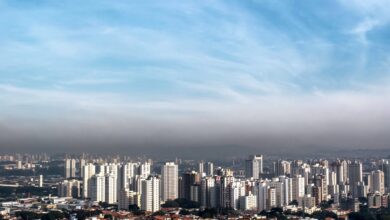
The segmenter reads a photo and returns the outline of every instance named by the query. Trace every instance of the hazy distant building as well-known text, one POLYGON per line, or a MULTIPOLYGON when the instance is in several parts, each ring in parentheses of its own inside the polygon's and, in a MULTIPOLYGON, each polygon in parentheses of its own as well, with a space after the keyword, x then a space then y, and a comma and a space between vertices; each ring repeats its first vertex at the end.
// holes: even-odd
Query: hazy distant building
POLYGON ((65 178, 75 178, 76 176, 76 169, 77 171, 76 164, 76 160, 74 159, 65 159, 65 178))
POLYGON ((65 180, 63 181, 57 185, 58 195, 61 197, 69 197, 78 198, 81 196, 80 189, 80 185, 81 185, 80 181, 75 179, 70 179, 72 180, 65 180))
POLYGON ((382 166, 383 168, 382 169, 384 173, 385 183, 385 190, 388 194, 390 191, 390 164, 389 160, 385 160, 383 165, 382 166))
POLYGON ((39 180, 38 185, 39 187, 43 187, 43 175, 39 175, 39 180))
POLYGON ((350 188, 352 196, 355 197, 357 196, 356 186, 358 182, 363 182, 362 173, 363 175, 362 167, 362 163, 358 161, 354 161, 348 165, 349 181, 350 188))
POLYGON ((83 178, 84 175, 83 168, 85 166, 86 162, 86 160, 82 158, 79 160, 78 172, 78 176, 81 178, 83 178))
POLYGON ((214 164, 211 162, 207 162, 206 165, 206 175, 211 176, 215 175, 214 174, 214 164))
POLYGON ((196 184, 190 186, 190 200, 196 202, 200 202, 201 190, 201 189, 200 185, 196 184))
POLYGON ((138 168, 138 172, 140 176, 144 178, 148 178, 151 173, 151 163, 147 162, 143 162, 145 163, 141 163, 138 168))
POLYGON ((385 193, 385 181, 384 172, 380 170, 376 170, 371 173, 371 188, 370 192, 375 193, 377 192, 381 194, 381 195, 385 193))
POLYGON ((282 160, 277 160, 279 161, 274 162, 274 175, 277 176, 286 175, 290 175, 291 173, 291 162, 282 160))
POLYGON ((245 162, 245 173, 247 178, 250 178, 259 179, 261 175, 263 172, 263 156, 261 155, 251 155, 245 162))
POLYGON ((198 173, 200 173, 202 175, 204 172, 204 165, 205 165, 203 161, 200 161, 198 165, 198 173))

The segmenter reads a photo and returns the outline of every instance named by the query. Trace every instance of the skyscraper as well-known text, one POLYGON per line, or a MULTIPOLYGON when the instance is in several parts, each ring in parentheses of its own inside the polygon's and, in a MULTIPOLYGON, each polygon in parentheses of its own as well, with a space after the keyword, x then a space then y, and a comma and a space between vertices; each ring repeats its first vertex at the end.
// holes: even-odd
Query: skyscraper
POLYGON ((64 180, 60 183, 59 183, 57 187, 58 193, 59 196, 64 197, 68 197, 79 198, 80 196, 80 181, 79 181, 75 179, 72 179, 68 180, 64 180))
POLYGON ((39 187, 43 187, 43 175, 39 175, 39 185, 38 183, 39 187))
POLYGON ((293 178, 292 179, 292 185, 291 183, 292 191, 292 199, 297 201, 301 199, 304 196, 305 192, 305 178, 299 175, 293 178))
POLYGON ((65 159, 65 178, 72 178, 76 177, 76 160, 74 159, 65 159))
POLYGON ((353 197, 356 197, 357 195, 357 189, 356 187, 358 183, 363 181, 362 174, 362 166, 361 162, 357 161, 352 161, 348 166, 349 181, 350 189, 351 192, 353 197))
POLYGON ((261 155, 252 155, 246 160, 245 165, 245 173, 247 178, 250 178, 259 179, 261 175, 263 172, 263 156, 261 155))
POLYGON ((88 190, 89 182, 92 176, 95 175, 95 165, 91 163, 87 163, 89 164, 84 165, 82 169, 83 171, 83 196, 84 198, 88 198, 91 196, 88 194, 88 190))
POLYGON ((197 183, 197 181, 198 173, 194 171, 190 172, 186 172, 182 174, 182 178, 181 185, 182 193, 181 198, 186 198, 184 199, 190 200, 191 198, 191 186, 192 186, 197 183))
POLYGON ((155 212, 159 210, 160 208, 160 180, 156 177, 150 176, 147 180, 142 180, 142 184, 141 205, 141 209, 146 211, 155 212))
POLYGON ((106 191, 105 193, 106 188, 105 185, 106 181, 105 179, 105 175, 101 173, 95 175, 93 175, 89 181, 88 191, 89 197, 90 197, 92 201, 100 202, 104 202, 105 201, 106 191))
POLYGON ((178 198, 178 166, 173 162, 167 162, 162 166, 161 171, 161 178, 162 176, 161 183, 161 197, 163 202, 167 201, 168 200, 173 200, 178 198))
POLYGON ((214 164, 211 162, 207 162, 206 165, 206 175, 211 176, 215 175, 214 174, 214 164))
POLYGON ((214 177, 211 177, 210 176, 203 178, 201 181, 201 202, 200 202, 202 207, 206 207, 215 208, 217 205, 217 196, 219 196, 216 192, 215 181, 214 177))
POLYGON ((275 176, 286 175, 290 175, 291 173, 291 162, 282 160, 277 160, 279 161, 274 162, 274 174, 275 176))
POLYGON ((146 178, 151 174, 150 170, 151 172, 151 164, 149 162, 145 162, 139 165, 139 175, 144 178, 146 178))
POLYGON ((127 210, 129 209, 130 201, 130 193, 129 189, 123 188, 120 191, 119 196, 118 194, 119 199, 118 204, 118 209, 121 210, 127 210))
POLYGON ((126 163, 125 165, 124 163, 120 169, 120 179, 119 177, 120 185, 119 183, 121 190, 122 188, 129 189, 130 187, 131 181, 134 176, 138 173, 136 171, 137 167, 137 163, 126 163))
POLYGON ((79 161, 78 172, 78 176, 82 178, 83 178, 84 174, 83 171, 83 167, 84 167, 86 163, 85 159, 81 158, 79 161))
POLYGON ((384 175, 385 181, 385 190, 386 192, 390 192, 390 164, 389 160, 385 160, 382 166, 383 168, 384 175))
POLYGON ((110 203, 108 204, 113 204, 117 202, 117 196, 118 192, 117 187, 117 176, 113 173, 109 173, 111 174, 106 174, 105 179, 105 202, 110 203))
POLYGON ((199 161, 198 168, 198 172, 201 176, 204 171, 204 163, 202 160, 200 163, 199 161))
POLYGON ((380 170, 376 170, 371 173, 371 190, 369 190, 373 193, 378 192, 381 194, 384 194, 385 192, 385 181, 384 172, 380 170))

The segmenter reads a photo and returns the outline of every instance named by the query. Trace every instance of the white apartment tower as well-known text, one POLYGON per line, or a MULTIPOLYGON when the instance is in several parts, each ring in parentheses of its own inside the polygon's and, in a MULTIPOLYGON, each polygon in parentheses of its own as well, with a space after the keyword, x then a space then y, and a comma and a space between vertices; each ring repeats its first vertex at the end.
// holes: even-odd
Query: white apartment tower
POLYGON ((161 171, 161 198, 163 202, 167 201, 168 200, 173 200, 178 198, 178 166, 173 162, 167 162, 162 166, 161 171))
POLYGON ((65 178, 72 178, 76 177, 76 160, 74 159, 65 159, 65 178))
POLYGON ((207 162, 206 165, 206 175, 211 176, 215 175, 214 174, 214 164, 211 162, 207 162))
POLYGON ((148 179, 144 180, 142 180, 142 184, 141 205, 141 209, 146 211, 155 212, 159 210, 160 208, 160 180, 156 177, 152 177, 151 175, 148 179))
POLYGON ((299 175, 295 176, 297 177, 292 178, 292 199, 297 201, 302 197, 305 195, 305 178, 299 175))
POLYGON ((151 173, 151 164, 149 162, 145 162, 139 165, 139 175, 144 178, 148 178, 148 177, 151 173))
POLYGON ((88 198, 92 196, 88 194, 88 190, 89 182, 92 176, 95 175, 95 165, 91 163, 87 163, 89 164, 84 165, 82 169, 83 171, 83 196, 84 198, 88 198))
POLYGON ((105 191, 106 190, 105 183, 105 175, 101 173, 98 174, 94 175, 93 175, 89 181, 88 191, 89 197, 90 197, 92 201, 101 202, 107 201, 105 199, 106 194, 105 191))
POLYGON ((110 203, 108 204, 113 204, 117 202, 117 192, 118 194, 117 187, 117 176, 113 173, 109 173, 111 174, 106 174, 105 179, 105 202, 110 203))
POLYGON ((136 173, 137 163, 125 163, 121 168, 120 183, 120 187, 122 188, 129 189, 130 187, 131 181, 134 176, 135 178, 136 173))

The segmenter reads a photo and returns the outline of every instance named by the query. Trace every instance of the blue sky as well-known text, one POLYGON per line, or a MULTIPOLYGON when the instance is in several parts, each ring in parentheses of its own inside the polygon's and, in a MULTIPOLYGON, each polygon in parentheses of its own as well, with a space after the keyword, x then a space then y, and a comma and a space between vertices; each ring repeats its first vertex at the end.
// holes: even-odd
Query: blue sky
MULTIPOLYGON (((314 123, 325 116, 334 115, 339 118, 340 109, 344 109, 348 117, 344 124, 348 124, 363 113, 372 114, 375 119, 389 118, 384 114, 388 109, 390 77, 390 3, 381 0, 363 1, 352 0, 324 1, 98 1, 8 1, 0 0, 0 121, 4 124, 16 120, 22 120, 32 127, 44 121, 52 125, 66 117, 70 121, 79 123, 87 117, 94 123, 102 118, 138 118, 171 120, 184 115, 186 120, 198 120, 236 121, 254 121, 257 126, 270 118, 269 124, 277 122, 281 118, 288 122, 301 120, 301 112, 316 116, 309 123, 314 123), (245 116, 236 118, 237 113, 245 116)), ((361 124, 378 124, 369 118, 361 124)), ((19 131, 20 127, 9 130, 19 131)), ((104 121, 109 125, 114 121, 104 121)))

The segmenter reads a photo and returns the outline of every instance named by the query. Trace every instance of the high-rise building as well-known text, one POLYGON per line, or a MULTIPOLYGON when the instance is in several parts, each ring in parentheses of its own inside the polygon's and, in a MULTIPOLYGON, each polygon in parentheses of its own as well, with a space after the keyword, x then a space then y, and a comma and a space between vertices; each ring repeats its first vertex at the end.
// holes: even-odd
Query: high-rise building
POLYGON ((225 207, 228 208, 239 209, 240 201, 240 197, 245 196, 245 186, 239 181, 235 181, 228 185, 227 189, 226 187, 227 197, 225 201, 225 207))
POLYGON ((214 208, 217 207, 217 196, 220 197, 217 194, 214 177, 211 177, 210 176, 203 178, 201 181, 201 202, 200 202, 202 207, 214 208))
POLYGON ((382 201, 381 194, 379 193, 370 193, 369 195, 368 193, 367 200, 367 204, 369 208, 380 208, 382 205, 382 201))
POLYGON ((142 180, 142 184, 141 205, 141 209, 146 211, 155 212, 159 210, 160 208, 160 180, 156 177, 150 176, 147 180, 142 180))
POLYGON ((163 202, 167 201, 168 200, 174 200, 178 198, 178 188, 179 190, 178 183, 178 166, 173 162, 167 162, 162 166, 161 171, 161 198, 163 202))
POLYGON ((207 162, 206 165, 206 175, 209 176, 213 176, 214 174, 214 164, 211 162, 207 162))
POLYGON ((38 182, 39 187, 43 187, 43 175, 39 175, 39 184, 38 182))
POLYGON ((83 170, 84 165, 85 167, 86 161, 86 160, 82 158, 79 160, 78 175, 79 177, 83 178, 84 175, 83 170))
POLYGON ((198 173, 200 173, 202 175, 204 171, 204 162, 202 161, 200 161, 198 165, 198 173))
POLYGON ((274 175, 277 176, 286 175, 290 175, 291 173, 291 162, 282 160, 277 160, 279 161, 274 162, 274 175))
POLYGON ((22 169, 23 168, 23 164, 21 160, 18 160, 17 163, 17 169, 22 169))
POLYGON ((231 208, 233 207, 232 200, 232 196, 231 194, 233 193, 232 188, 235 181, 235 179, 233 175, 226 175, 221 177, 220 186, 220 203, 221 207, 227 208, 231 208))
POLYGON ((74 159, 65 159, 65 178, 75 178, 76 176, 76 160, 74 159))
POLYGON ((58 192, 58 195, 62 197, 68 197, 79 198, 81 194, 80 193, 80 181, 75 179, 68 179, 70 180, 65 180, 58 184, 57 188, 58 192))
POLYGON ((140 164, 138 169, 139 173, 140 176, 144 178, 147 178, 151 173, 151 163, 147 162, 142 163, 140 164))
POLYGON ((267 210, 271 210, 270 209, 277 206, 276 201, 277 200, 276 197, 276 189, 272 187, 269 187, 267 193, 267 210))
POLYGON ((111 174, 106 174, 105 179, 105 202, 112 204, 117 203, 117 192, 118 194, 117 187, 117 176, 113 173, 109 173, 111 174))
POLYGON ((100 173, 92 176, 89 181, 88 192, 88 194, 92 201, 101 202, 107 201, 105 199, 106 194, 105 190, 106 190, 105 184, 106 182, 105 175, 101 173, 100 173))
POLYGON ((190 200, 196 202, 200 202, 200 199, 201 189, 200 185, 196 184, 194 184, 190 186, 190 200))
POLYGON ((284 204, 282 205, 287 205, 293 200, 292 197, 292 179, 284 176, 280 176, 279 179, 279 181, 283 183, 283 187, 284 189, 282 190, 283 194, 283 198, 284 204))
POLYGON ((273 178, 271 182, 269 182, 269 186, 275 189, 276 206, 281 207, 285 204, 284 199, 284 183, 283 181, 279 181, 279 178, 273 178))
POLYGON ((261 175, 263 172, 263 156, 261 155, 251 155, 245 162, 245 173, 247 178, 250 178, 259 179, 261 175))
POLYGON ((129 209, 130 201, 130 190, 125 188, 122 188, 120 191, 119 195, 118 208, 120 210, 127 210, 129 209))
POLYGON ((325 200, 326 202, 328 195, 328 185, 326 181, 326 176, 324 175, 317 175, 314 180, 315 182, 315 186, 319 187, 320 191, 321 189, 320 195, 321 195, 319 199, 320 202, 325 200))
POLYGON ((267 209, 267 198, 269 185, 268 187, 267 182, 258 182, 255 188, 255 194, 257 198, 257 208, 259 212, 267 209))
POLYGON ((389 160, 385 160, 383 164, 382 165, 383 169, 382 169, 384 173, 385 183, 385 190, 388 194, 390 191, 390 164, 389 160))
POLYGON ((249 194, 251 195, 245 196, 240 197, 240 209, 244 211, 247 210, 257 210, 257 197, 255 195, 249 194))
POLYGON ((362 163, 358 161, 352 161, 348 166, 349 182, 351 193, 354 198, 356 198, 357 195, 356 186, 358 182, 362 182, 363 181, 362 163))
POLYGON ((88 190, 89 182, 92 176, 95 175, 95 165, 91 163, 87 163, 89 164, 84 165, 82 169, 83 171, 83 196, 84 198, 88 198, 91 196, 87 193, 89 192, 88 190))
POLYGON ((126 189, 130 189, 131 181, 132 183, 132 178, 137 174, 136 169, 137 171, 138 164, 136 163, 126 163, 125 165, 124 163, 120 169, 120 176, 119 180, 120 182, 119 187, 120 189, 124 188, 126 189))
POLYGON ((381 194, 381 195, 385 193, 385 181, 384 172, 380 170, 376 170, 371 173, 371 187, 370 192, 375 193, 377 192, 381 194))
POLYGON ((182 174, 181 185, 181 193, 180 197, 189 200, 191 199, 191 186, 192 186, 198 182, 198 173, 194 171, 190 171, 192 172, 186 172, 182 174))
POLYGON ((297 176, 292 178, 292 199, 297 201, 305 195, 305 178, 299 175, 297 176))

